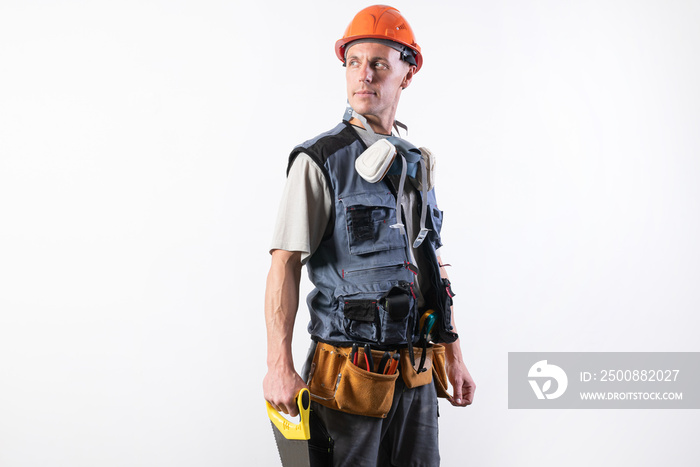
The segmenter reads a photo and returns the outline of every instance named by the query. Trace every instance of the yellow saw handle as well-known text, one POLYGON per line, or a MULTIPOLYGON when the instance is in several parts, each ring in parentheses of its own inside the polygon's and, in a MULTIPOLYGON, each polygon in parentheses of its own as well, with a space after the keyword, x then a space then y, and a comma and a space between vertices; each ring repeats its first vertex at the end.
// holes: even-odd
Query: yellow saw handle
POLYGON ((300 420, 298 424, 293 424, 285 418, 266 401, 267 410, 268 416, 272 422, 286 439, 293 440, 307 440, 310 438, 309 421, 310 397, 308 388, 302 388, 296 396, 296 400, 300 416, 300 420))

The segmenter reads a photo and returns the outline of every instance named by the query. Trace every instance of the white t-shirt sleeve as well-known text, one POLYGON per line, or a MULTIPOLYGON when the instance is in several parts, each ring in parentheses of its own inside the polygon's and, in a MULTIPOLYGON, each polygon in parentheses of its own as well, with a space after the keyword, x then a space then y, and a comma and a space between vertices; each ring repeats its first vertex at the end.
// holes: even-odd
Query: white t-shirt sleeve
POLYGON ((277 249, 302 252, 301 260, 304 265, 309 257, 316 249, 320 243, 328 226, 332 211, 332 196, 326 180, 320 167, 306 153, 300 153, 296 158, 289 172, 279 207, 276 223, 273 233, 270 251, 277 249))

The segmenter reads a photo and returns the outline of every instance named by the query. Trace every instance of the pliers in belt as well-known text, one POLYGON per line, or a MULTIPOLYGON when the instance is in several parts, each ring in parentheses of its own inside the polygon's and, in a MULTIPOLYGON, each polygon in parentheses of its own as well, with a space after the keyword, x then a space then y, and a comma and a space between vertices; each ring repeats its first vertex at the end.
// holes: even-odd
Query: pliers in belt
POLYGON ((350 355, 350 360, 353 364, 353 365, 357 366, 358 360, 358 346, 357 342, 352 344, 352 349, 350 355))

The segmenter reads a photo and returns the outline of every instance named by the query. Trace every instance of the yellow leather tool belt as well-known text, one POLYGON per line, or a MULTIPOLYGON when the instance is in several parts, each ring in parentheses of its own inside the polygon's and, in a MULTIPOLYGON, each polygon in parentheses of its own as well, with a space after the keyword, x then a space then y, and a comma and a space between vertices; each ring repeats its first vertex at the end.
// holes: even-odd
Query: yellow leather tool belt
MULTIPOLYGON (((396 370, 391 374, 386 369, 381 372, 367 371, 367 359, 372 358, 372 368, 378 369, 386 351, 373 350, 366 360, 363 346, 358 348, 355 355, 351 347, 338 347, 323 343, 318 343, 315 352, 307 381, 312 399, 324 406, 348 413, 374 417, 385 418, 391 408, 396 380, 401 375, 407 387, 412 388, 435 382, 438 397, 447 397, 447 379, 445 371, 445 348, 437 343, 426 349, 425 371, 418 373, 410 361, 408 348, 388 352, 400 354, 400 371, 396 370)), ((420 357, 423 349, 414 347, 414 351, 417 361, 420 357)))

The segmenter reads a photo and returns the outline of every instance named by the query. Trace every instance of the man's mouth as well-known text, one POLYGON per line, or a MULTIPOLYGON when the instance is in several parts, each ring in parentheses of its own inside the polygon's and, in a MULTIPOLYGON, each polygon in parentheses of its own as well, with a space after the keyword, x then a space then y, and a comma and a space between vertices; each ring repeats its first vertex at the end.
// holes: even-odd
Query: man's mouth
POLYGON ((358 96, 362 97, 365 96, 372 96, 376 94, 375 92, 368 90, 359 90, 355 92, 355 95, 358 96))

